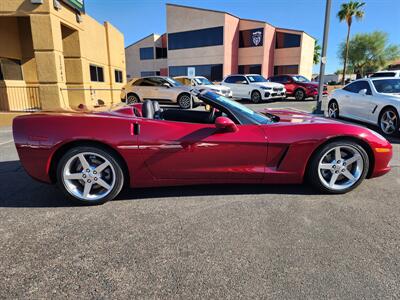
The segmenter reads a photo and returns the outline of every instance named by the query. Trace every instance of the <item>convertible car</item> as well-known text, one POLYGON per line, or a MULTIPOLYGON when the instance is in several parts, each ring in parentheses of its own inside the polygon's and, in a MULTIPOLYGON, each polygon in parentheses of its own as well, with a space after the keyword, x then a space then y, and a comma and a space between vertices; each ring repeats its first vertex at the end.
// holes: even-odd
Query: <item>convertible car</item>
POLYGON ((355 188, 366 178, 381 176, 391 170, 388 165, 392 155, 392 146, 385 138, 368 129, 296 111, 276 110, 267 110, 256 112, 234 101, 210 92, 195 93, 210 108, 201 110, 161 109, 157 102, 149 100, 129 106, 123 106, 101 112, 73 113, 43 113, 17 117, 13 124, 14 140, 23 166, 30 176, 43 182, 56 184, 69 198, 88 204, 101 204, 116 197, 124 186, 137 187, 228 183, 269 184, 300 184, 306 180, 320 191, 327 193, 345 193, 355 188))

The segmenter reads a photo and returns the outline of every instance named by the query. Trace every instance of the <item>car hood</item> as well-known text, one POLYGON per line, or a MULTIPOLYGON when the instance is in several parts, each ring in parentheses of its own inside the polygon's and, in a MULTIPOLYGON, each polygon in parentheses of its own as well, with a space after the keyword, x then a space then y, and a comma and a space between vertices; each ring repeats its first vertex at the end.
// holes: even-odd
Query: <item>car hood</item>
POLYGON ((254 85, 267 87, 272 88, 276 87, 277 88, 284 88, 284 85, 280 84, 281 83, 269 82, 260 82, 256 83, 251 83, 254 85))
POLYGON ((303 123, 301 124, 307 123, 330 124, 335 124, 342 123, 334 120, 319 116, 316 116, 312 114, 304 112, 291 109, 284 110, 270 109, 265 109, 259 112, 266 114, 271 114, 275 116, 279 117, 279 122, 282 123, 303 123))

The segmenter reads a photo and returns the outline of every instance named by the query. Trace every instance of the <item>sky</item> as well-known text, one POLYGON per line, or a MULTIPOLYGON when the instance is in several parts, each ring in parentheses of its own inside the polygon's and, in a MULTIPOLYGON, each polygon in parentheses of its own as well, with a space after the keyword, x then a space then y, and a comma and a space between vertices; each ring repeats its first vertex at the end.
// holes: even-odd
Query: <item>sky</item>
MULTIPOLYGON (((187 0, 85 0, 86 12, 100 22, 109 21, 124 34, 126 46, 152 33, 164 33, 166 29, 166 3, 171 3, 210 9, 225 11, 242 18, 261 20, 278 27, 298 29, 306 32, 318 40, 322 44, 326 0, 203 0, 199 1, 187 0)), ((365 18, 360 22, 354 21, 351 30, 351 34, 372 32, 377 30, 387 32, 389 36, 390 43, 400 45, 400 0, 365 0, 365 18)), ((346 39, 347 27, 346 23, 340 23, 336 15, 341 3, 345 0, 332 0, 330 27, 327 55, 326 73, 332 73, 343 67, 337 57, 339 44, 346 39)), ((319 66, 314 66, 314 73, 319 72, 319 66)))

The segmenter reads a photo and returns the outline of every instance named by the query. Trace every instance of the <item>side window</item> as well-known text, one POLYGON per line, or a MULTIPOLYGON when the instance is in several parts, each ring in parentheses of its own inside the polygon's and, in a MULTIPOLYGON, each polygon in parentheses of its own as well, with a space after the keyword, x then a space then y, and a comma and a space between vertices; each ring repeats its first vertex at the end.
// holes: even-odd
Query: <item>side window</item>
POLYGON ((151 78, 143 78, 141 82, 137 85, 144 86, 155 86, 157 85, 153 80, 152 82, 151 78))
POLYGON ((247 82, 246 78, 243 76, 235 76, 238 78, 236 78, 234 83, 237 84, 244 84, 241 82, 246 81, 247 84, 247 82))
POLYGON ((366 95, 367 94, 368 95, 372 95, 371 89, 369 83, 366 81, 360 81, 361 85, 361 89, 359 90, 364 89, 368 90, 367 91, 366 95))
POLYGON ((230 76, 226 77, 224 81, 227 83, 233 83, 234 82, 233 79, 234 76, 230 76))
POLYGON ((354 93, 358 93, 359 89, 358 88, 358 82, 354 82, 352 83, 351 83, 343 88, 343 90, 354 93))

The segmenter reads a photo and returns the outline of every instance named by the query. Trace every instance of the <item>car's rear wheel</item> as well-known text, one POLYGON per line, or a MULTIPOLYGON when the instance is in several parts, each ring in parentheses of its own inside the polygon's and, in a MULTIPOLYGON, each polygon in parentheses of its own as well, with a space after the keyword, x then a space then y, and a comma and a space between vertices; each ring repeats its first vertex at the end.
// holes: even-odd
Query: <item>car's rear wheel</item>
POLYGON ((140 101, 139 97, 135 94, 128 94, 126 103, 129 105, 137 103, 141 102, 140 101))
POLYGON ((183 94, 178 97, 178 101, 177 101, 180 108, 184 109, 188 109, 192 106, 191 105, 192 100, 190 95, 188 94, 183 94))
POLYGON ((301 101, 305 99, 306 97, 306 96, 305 92, 301 89, 297 89, 294 94, 295 98, 297 101, 301 101))
POLYGON ((318 189, 324 192, 335 194, 340 194, 348 192, 355 188, 363 181, 367 174, 369 167, 369 158, 364 148, 357 143, 352 141, 336 141, 327 144, 320 148, 313 156, 310 162, 307 175, 311 184, 318 189))
POLYGON ((57 168, 57 185, 63 191, 66 196, 75 201, 85 204, 91 205, 102 204, 115 198, 122 189, 124 181, 124 176, 119 161, 114 155, 107 151, 96 147, 80 146, 70 150, 63 155, 57 168))
POLYGON ((339 118, 339 106, 336 100, 332 100, 329 102, 328 109, 328 117, 331 118, 335 119, 339 118))
POLYGON ((394 108, 388 107, 383 110, 380 115, 379 120, 379 126, 381 130, 384 134, 392 136, 397 134, 399 130, 400 123, 399 120, 399 116, 397 112, 394 108))
POLYGON ((261 93, 258 91, 253 91, 251 94, 251 101, 254 103, 258 103, 262 100, 261 93))

